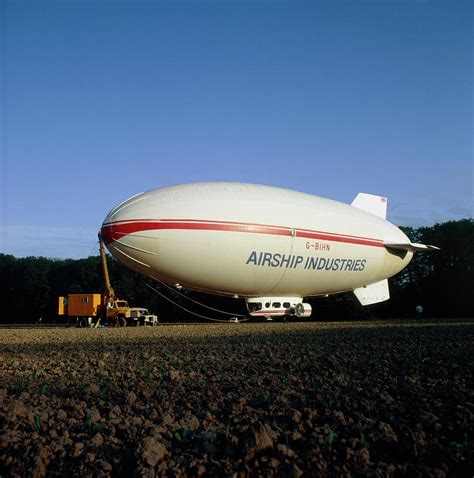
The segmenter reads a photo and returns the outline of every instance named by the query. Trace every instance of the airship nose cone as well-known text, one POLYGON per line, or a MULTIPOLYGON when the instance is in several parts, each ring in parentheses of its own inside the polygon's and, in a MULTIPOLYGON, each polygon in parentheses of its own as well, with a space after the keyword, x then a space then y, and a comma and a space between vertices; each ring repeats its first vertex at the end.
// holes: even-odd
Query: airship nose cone
POLYGON ((149 197, 144 193, 140 193, 133 196, 119 204, 110 211, 105 218, 101 228, 101 234, 104 241, 107 246, 120 239, 124 236, 125 229, 127 229, 126 223, 129 221, 135 220, 141 216, 143 211, 141 207, 143 204, 143 199, 149 197))
POLYGON ((113 226, 107 225, 106 225, 104 220, 104 223, 101 228, 100 230, 100 234, 105 245, 107 246, 113 242, 114 241, 113 230, 113 226))
POLYGON ((117 225, 121 223, 111 220, 111 214, 109 213, 106 217, 101 227, 100 232, 102 238, 104 242, 107 247, 115 241, 118 237, 118 229, 117 225))
POLYGON ((149 248, 154 249, 154 238, 142 233, 147 229, 148 220, 142 219, 150 215, 148 199, 149 195, 145 193, 141 193, 132 197, 121 203, 111 210, 104 220, 100 233, 107 248, 112 255, 121 262, 140 273, 147 275, 150 268, 150 259, 158 255, 149 248))

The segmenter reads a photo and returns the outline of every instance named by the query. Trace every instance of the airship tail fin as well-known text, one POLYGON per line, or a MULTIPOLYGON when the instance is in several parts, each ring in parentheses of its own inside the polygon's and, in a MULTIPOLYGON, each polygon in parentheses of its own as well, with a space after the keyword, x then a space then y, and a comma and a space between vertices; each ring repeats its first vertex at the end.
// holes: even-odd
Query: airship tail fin
POLYGON ((390 295, 388 285, 388 281, 389 280, 385 279, 378 282, 362 287, 358 288, 353 291, 359 301, 363 306, 385 301, 389 299, 390 295))
POLYGON ((384 245, 387 249, 402 250, 414 252, 417 251, 433 251, 440 250, 440 248, 432 245, 428 245, 416 243, 391 243, 385 242, 384 245))
POLYGON ((353 201, 351 205, 365 211, 380 217, 386 220, 387 201, 387 197, 378 196, 365 193, 359 193, 353 201))

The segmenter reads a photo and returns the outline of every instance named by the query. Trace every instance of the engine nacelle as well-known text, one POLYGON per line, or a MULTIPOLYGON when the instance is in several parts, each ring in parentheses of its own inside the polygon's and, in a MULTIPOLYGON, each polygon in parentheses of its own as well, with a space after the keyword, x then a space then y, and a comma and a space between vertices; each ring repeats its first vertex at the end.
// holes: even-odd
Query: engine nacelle
POLYGON ((312 312, 312 308, 310 304, 306 303, 299 303, 295 305, 295 310, 294 312, 297 317, 302 318, 306 318, 310 316, 312 312))

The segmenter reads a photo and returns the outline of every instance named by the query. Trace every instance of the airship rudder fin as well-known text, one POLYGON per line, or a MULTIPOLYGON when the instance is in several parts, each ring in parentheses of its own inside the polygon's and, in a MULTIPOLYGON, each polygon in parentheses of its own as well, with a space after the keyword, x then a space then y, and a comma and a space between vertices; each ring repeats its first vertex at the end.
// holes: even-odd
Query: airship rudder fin
POLYGON ((351 205, 365 211, 382 218, 386 220, 387 201, 387 197, 380 196, 364 193, 359 193, 353 201, 351 205))
POLYGON ((354 293, 359 301, 363 306, 385 301, 390 298, 388 283, 389 280, 385 279, 378 282, 369 285, 354 289, 354 293))

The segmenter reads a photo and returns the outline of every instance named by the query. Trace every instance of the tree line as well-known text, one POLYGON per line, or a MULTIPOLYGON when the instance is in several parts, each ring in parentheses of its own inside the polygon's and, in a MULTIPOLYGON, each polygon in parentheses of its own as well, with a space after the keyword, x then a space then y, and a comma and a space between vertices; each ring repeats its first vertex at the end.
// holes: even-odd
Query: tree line
MULTIPOLYGON (((330 320, 376 318, 414 317, 416 305, 423 305, 425 317, 473 317, 474 267, 474 219, 454 220, 428 227, 401 227, 413 242, 437 245, 441 250, 436 252, 417 253, 407 268, 389 280, 391 300, 363 308, 352 293, 339 294, 325 298, 308 299, 314 308, 311 320, 330 320)), ((103 293, 103 277, 100 256, 93 256, 80 260, 67 259, 63 260, 40 257, 17 258, 11 255, 0 254, 0 282, 3 293, 1 323, 35 323, 41 318, 44 323, 57 320, 58 297, 72 293, 103 293)), ((113 285, 118 296, 127 300, 131 306, 145 307, 157 314, 161 322, 205 320, 201 316, 217 319, 227 319, 223 314, 205 309, 187 298, 236 314, 245 314, 245 301, 185 291, 177 292, 131 271, 110 256, 108 262, 113 285), (148 287, 147 283, 173 301, 168 301, 148 287), (185 312, 182 307, 195 312, 198 316, 185 312)))

